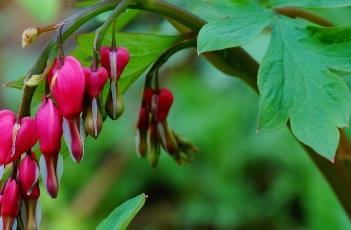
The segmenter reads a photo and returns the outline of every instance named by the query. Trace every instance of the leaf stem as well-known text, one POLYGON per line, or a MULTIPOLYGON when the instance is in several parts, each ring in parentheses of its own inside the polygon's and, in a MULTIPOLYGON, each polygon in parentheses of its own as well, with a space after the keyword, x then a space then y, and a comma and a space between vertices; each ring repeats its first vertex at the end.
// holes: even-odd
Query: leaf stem
POLYGON ((186 26, 194 31, 199 31, 206 22, 206 21, 193 14, 190 12, 176 6, 165 1, 161 0, 134 0, 133 4, 131 4, 131 8, 139 9, 156 13, 163 16, 168 17, 186 26))
POLYGON ((332 23, 325 19, 321 17, 315 15, 306 11, 302 10, 298 8, 290 7, 284 7, 282 8, 275 8, 274 11, 279 14, 292 18, 301 18, 309 21, 321 26, 328 27, 333 27, 334 25, 332 23))
POLYGON ((151 87, 152 80, 154 76, 158 73, 159 69, 168 61, 168 59, 176 53, 184 49, 195 47, 196 47, 196 38, 193 38, 189 39, 183 40, 177 43, 164 52, 155 62, 150 69, 146 75, 145 83, 145 87, 144 88, 146 89, 151 87))

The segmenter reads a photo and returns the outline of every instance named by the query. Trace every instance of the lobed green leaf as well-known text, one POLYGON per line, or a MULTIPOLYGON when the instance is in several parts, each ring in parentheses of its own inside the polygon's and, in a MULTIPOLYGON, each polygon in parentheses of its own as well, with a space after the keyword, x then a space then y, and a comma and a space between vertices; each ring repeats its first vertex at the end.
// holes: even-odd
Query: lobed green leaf
POLYGON ((210 51, 221 50, 227 48, 240 46, 248 43, 258 36, 261 31, 273 21, 273 12, 255 5, 234 5, 230 4, 229 8, 225 8, 220 12, 225 14, 222 19, 210 22, 204 26, 202 28, 199 33, 198 40, 198 53, 201 53, 210 51))
POLYGON ((281 128, 290 120, 291 129, 298 139, 328 159, 333 160, 339 140, 338 128, 348 126, 349 116, 351 109, 350 104, 351 98, 346 84, 331 69, 343 71, 351 71, 350 51, 345 51, 344 47, 350 47, 349 39, 341 39, 346 33, 339 32, 340 36, 336 39, 328 39, 328 32, 319 27, 306 27, 305 23, 283 17, 277 17, 273 26, 273 33, 269 47, 261 65, 258 76, 258 86, 261 95, 260 99, 259 120, 258 130, 273 130, 281 128))

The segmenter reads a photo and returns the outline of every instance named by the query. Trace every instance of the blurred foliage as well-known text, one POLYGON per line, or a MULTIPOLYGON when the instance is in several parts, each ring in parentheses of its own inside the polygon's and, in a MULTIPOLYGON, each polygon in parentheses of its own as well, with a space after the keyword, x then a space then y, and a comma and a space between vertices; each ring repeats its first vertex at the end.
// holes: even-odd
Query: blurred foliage
MULTIPOLYGON (((272 133, 256 133, 258 99, 255 93, 242 82, 233 78, 228 78, 216 70, 201 58, 197 58, 194 50, 179 53, 171 59, 161 73, 162 86, 166 85, 174 92, 175 102, 170 114, 169 123, 176 131, 192 140, 200 149, 191 165, 179 166, 166 154, 162 154, 159 166, 156 170, 152 169, 146 160, 141 160, 136 156, 134 148, 135 123, 143 84, 143 76, 126 92, 126 113, 117 121, 107 121, 98 140, 87 138, 85 158, 80 165, 75 165, 67 157, 58 199, 51 200, 43 187, 41 199, 43 214, 42 229, 79 230, 93 229, 118 205, 133 196, 145 192, 149 197, 144 207, 132 223, 130 229, 296 229, 336 230, 351 229, 350 222, 329 186, 288 130, 272 133)), ((0 33, 1 45, 0 50, 1 84, 16 79, 24 74, 34 61, 40 50, 40 46, 23 50, 19 49, 20 43, 12 44, 12 36, 20 36, 22 27, 16 31, 4 29, 0 33)), ((141 31, 140 26, 159 35, 173 30, 169 24, 150 14, 143 13, 125 30, 132 31, 141 31)), ((203 1, 171 0, 204 17, 216 17, 216 13, 203 1)), ((264 33, 251 44, 244 47, 259 61, 262 57, 269 40, 269 33, 264 33)), ((2 106, 16 110, 20 99, 19 91, 12 89, 3 89, 0 93, 2 106)), ((350 24, 351 9, 317 11, 322 15, 326 15, 339 24, 350 24)), ((18 16, 7 8, 0 8, 0 24, 5 25, 7 19, 4 14, 25 22, 27 18, 18 16)), ((40 7, 36 7, 36 12, 40 12, 40 7)), ((35 21, 39 24, 45 21, 35 21)))
POLYGON ((61 5, 62 4, 60 0, 44 0, 46 1, 38 0, 16 0, 22 7, 29 12, 31 16, 35 17, 38 21, 43 23, 53 21, 58 15, 60 11, 61 5))

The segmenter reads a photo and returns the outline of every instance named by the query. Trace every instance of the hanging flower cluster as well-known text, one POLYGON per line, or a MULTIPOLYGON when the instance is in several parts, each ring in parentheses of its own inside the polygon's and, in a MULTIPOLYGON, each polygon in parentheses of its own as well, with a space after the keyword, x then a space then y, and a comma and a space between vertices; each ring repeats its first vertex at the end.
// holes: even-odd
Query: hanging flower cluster
POLYGON ((123 113, 124 107, 121 93, 118 87, 119 78, 129 61, 129 51, 122 47, 115 49, 104 47, 101 50, 101 67, 97 67, 95 62, 88 68, 83 68, 78 60, 71 56, 59 56, 52 66, 46 77, 46 94, 43 99, 35 117, 17 117, 12 111, 6 110, 0 111, 0 155, 1 175, 4 171, 6 165, 12 165, 12 171, 0 192, 0 199, 1 229, 16 229, 17 218, 20 214, 26 229, 37 229, 39 225, 40 211, 38 200, 40 195, 39 184, 40 175, 49 195, 53 198, 57 198, 60 180, 63 170, 63 160, 60 154, 62 136, 74 162, 78 163, 83 159, 84 151, 84 141, 86 134, 96 138, 101 130, 103 122, 101 100, 103 88, 109 77, 110 84, 105 106, 107 113, 111 119, 116 119, 123 113), (38 162, 36 156, 32 151, 32 148, 39 141, 41 154, 38 162))
MULTIPOLYGON (((120 83, 120 78, 130 59, 129 52, 125 47, 116 47, 115 34, 115 24, 113 25, 112 42, 111 47, 94 48, 94 55, 91 66, 83 68, 80 62, 74 56, 64 56, 61 41, 61 31, 64 23, 42 28, 26 29, 23 35, 23 47, 27 46, 36 39, 39 34, 48 31, 59 29, 57 41, 58 57, 51 65, 49 64, 39 79, 45 81, 45 93, 35 117, 23 116, 21 109, 17 115, 10 110, 0 110, 0 180, 6 168, 8 169, 0 193, 0 229, 9 230, 17 228, 18 218, 25 229, 39 229, 41 214, 39 202, 40 191, 39 186, 40 176, 48 194, 53 198, 57 197, 61 178, 63 171, 63 159, 60 153, 61 149, 61 140, 64 139, 72 159, 75 163, 79 163, 84 157, 84 140, 87 135, 97 139, 102 129, 103 121, 108 117, 113 120, 118 119, 124 111, 124 105, 120 83), (32 149, 38 142, 41 154, 35 154, 32 149), (105 86, 108 91, 103 94, 105 86)), ((173 93, 165 87, 160 89, 157 74, 153 78, 146 77, 144 90, 137 125, 137 151, 140 157, 147 156, 152 166, 156 167, 159 160, 161 147, 167 152, 179 163, 190 162, 191 154, 198 150, 191 143, 178 136, 168 125, 167 118, 173 102, 173 93), (155 83, 153 87, 150 86, 153 79, 155 83)))
POLYGON ((156 88, 147 88, 144 90, 142 102, 139 110, 139 114, 137 124, 136 145, 137 151, 140 157, 147 156, 151 165, 156 168, 159 160, 161 146, 167 152, 180 164, 191 161, 191 154, 197 151, 197 148, 188 141, 179 136, 168 126, 167 119, 170 110, 174 100, 172 92, 168 89, 155 87, 156 88))

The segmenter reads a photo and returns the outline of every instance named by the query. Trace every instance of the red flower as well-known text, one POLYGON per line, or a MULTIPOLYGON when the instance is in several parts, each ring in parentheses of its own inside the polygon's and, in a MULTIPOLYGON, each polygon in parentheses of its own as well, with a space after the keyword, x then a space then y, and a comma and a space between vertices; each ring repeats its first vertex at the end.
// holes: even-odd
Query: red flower
POLYGON ((35 155, 36 154, 32 153, 31 154, 27 154, 21 162, 18 169, 18 180, 21 191, 23 196, 27 196, 31 194, 35 186, 37 185, 39 177, 39 170, 36 159, 35 160, 35 155))
POLYGON ((4 164, 4 163, 11 151, 12 146, 13 128, 15 124, 16 120, 16 116, 15 115, 12 111, 6 110, 1 110, 0 113, 0 164, 4 164))
POLYGON ((159 92, 158 96, 157 105, 157 110, 156 119, 158 122, 162 122, 166 120, 167 117, 171 107, 173 103, 173 95, 171 91, 166 88, 162 88, 159 92))
POLYGON ((12 226, 20 210, 20 190, 15 179, 10 178, 7 182, 5 186, 4 192, 2 198, 1 211, 1 215, 3 223, 2 229, 12 229, 12 226))
POLYGON ((62 67, 59 67, 57 60, 48 75, 48 78, 52 94, 64 118, 68 118, 77 117, 81 113, 85 87, 85 79, 84 75, 83 70, 79 61, 72 56, 68 56, 64 58, 64 63, 62 67))
POLYGON ((120 47, 115 50, 112 49, 108 47, 102 47, 100 51, 101 59, 101 65, 107 70, 112 81, 116 81, 121 75, 123 71, 128 63, 130 58, 129 53, 127 49, 123 47, 120 47))
POLYGON ((86 83, 86 91, 87 93, 90 97, 91 98, 97 97, 101 92, 108 78, 108 73, 106 69, 102 67, 101 67, 96 70, 97 71, 92 71, 91 68, 84 68, 85 79, 86 83))
POLYGON ((61 113, 50 98, 44 98, 42 102, 36 115, 36 124, 39 135, 40 151, 45 155, 54 155, 58 154, 61 148, 61 139, 63 131, 62 130, 62 123, 63 121, 61 113))
POLYGON ((15 114, 11 111, 7 110, 2 110, 0 113, 0 164, 7 164, 15 160, 19 157, 24 153, 32 148, 36 144, 38 137, 37 131, 34 118, 25 117, 16 122, 16 118, 15 114))

